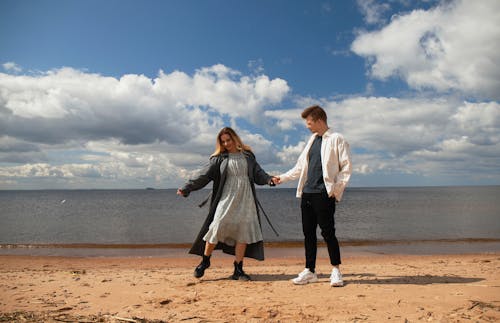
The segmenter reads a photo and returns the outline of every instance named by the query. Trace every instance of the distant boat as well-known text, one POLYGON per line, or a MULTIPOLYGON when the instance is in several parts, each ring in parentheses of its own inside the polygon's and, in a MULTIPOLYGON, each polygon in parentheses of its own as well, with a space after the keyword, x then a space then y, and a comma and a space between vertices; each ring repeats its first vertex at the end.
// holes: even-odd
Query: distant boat
POLYGON ((155 188, 147 187, 146 190, 155 190, 155 188))

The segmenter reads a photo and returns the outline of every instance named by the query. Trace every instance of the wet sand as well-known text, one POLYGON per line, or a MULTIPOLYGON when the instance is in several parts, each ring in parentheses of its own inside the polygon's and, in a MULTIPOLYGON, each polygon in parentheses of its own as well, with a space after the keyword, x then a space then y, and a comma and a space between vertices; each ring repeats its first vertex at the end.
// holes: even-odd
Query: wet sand
MULTIPOLYGON (((175 244, 90 244, 0 244, 0 255, 13 255, 77 257, 155 257, 178 258, 189 257, 188 251, 191 243, 175 244)), ((475 253, 495 253, 500 252, 500 239, 444 239, 440 240, 419 240, 403 241, 399 240, 387 241, 378 240, 341 242, 342 257, 354 257, 362 255, 398 254, 417 255, 448 254, 475 253)), ((288 242, 265 242, 265 251, 266 257, 276 258, 289 257, 302 257, 304 253, 303 243, 299 241, 292 241, 288 242)), ((318 242, 318 257, 328 257, 324 242, 318 242)))
POLYGON ((232 258, 216 252, 212 258, 212 265, 201 280, 193 277, 193 270, 200 258, 184 254, 172 257, 157 256, 139 257, 77 257, 0 255, 0 321, 27 322, 262 322, 410 322, 420 321, 457 322, 500 322, 500 252, 489 252, 434 254, 412 254, 365 252, 351 252, 344 249, 343 271, 345 286, 340 288, 330 288, 328 277, 331 269, 323 249, 319 255, 317 267, 320 282, 303 286, 295 286, 290 281, 303 267, 302 250, 298 248, 268 248, 266 261, 245 260, 245 270, 254 279, 249 282, 231 280, 232 258))

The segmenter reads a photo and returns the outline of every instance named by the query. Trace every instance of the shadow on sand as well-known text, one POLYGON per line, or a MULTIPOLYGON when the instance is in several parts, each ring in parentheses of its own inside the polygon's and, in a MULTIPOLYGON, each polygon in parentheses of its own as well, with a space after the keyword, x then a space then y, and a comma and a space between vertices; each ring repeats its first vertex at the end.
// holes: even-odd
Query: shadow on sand
MULTIPOLYGON (((344 274, 343 276, 345 285, 350 284, 371 284, 376 285, 381 284, 393 285, 404 284, 421 285, 444 284, 462 284, 479 282, 485 280, 482 278, 474 278, 455 276, 418 275, 400 276, 380 276, 370 273, 362 273, 358 274, 344 274)), ((272 274, 250 274, 252 280, 257 282, 262 281, 266 282, 279 281, 288 281, 296 277, 296 275, 272 274)), ((218 281, 231 280, 231 277, 226 276, 212 279, 201 279, 206 282, 214 282, 218 281)), ((321 280, 328 280, 330 275, 321 274, 317 276, 321 280)))

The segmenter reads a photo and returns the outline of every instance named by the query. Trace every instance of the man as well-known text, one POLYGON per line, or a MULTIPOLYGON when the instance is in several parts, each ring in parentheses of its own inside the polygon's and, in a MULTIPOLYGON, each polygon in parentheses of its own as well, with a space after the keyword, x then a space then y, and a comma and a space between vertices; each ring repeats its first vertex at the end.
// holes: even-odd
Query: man
POLYGON ((316 105, 305 109, 301 115, 305 122, 307 127, 313 134, 299 157, 295 166, 287 172, 275 178, 278 184, 293 180, 298 178, 297 197, 301 199, 302 225, 304 236, 305 255, 306 261, 305 268, 292 282, 299 285, 315 282, 318 280, 315 270, 317 250, 317 240, 316 231, 318 224, 323 237, 327 245, 330 261, 333 266, 330 278, 330 285, 334 287, 343 286, 343 281, 339 266, 341 262, 339 244, 335 234, 334 214, 336 201, 340 201, 344 190, 351 176, 352 168, 349 145, 341 134, 332 132, 328 126, 326 113, 320 106, 316 105))

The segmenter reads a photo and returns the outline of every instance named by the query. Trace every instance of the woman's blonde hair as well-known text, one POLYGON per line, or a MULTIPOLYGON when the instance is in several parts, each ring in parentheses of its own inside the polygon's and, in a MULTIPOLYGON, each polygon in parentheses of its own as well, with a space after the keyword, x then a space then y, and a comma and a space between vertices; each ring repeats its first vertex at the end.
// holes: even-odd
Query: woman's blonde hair
POLYGON ((233 141, 236 145, 237 149, 240 151, 244 150, 245 151, 252 151, 250 146, 244 144, 240 138, 232 128, 228 127, 223 127, 225 128, 222 128, 217 136, 216 143, 216 148, 214 152, 211 156, 211 157, 219 155, 224 152, 226 152, 226 150, 221 141, 221 136, 225 134, 229 135, 233 141))

